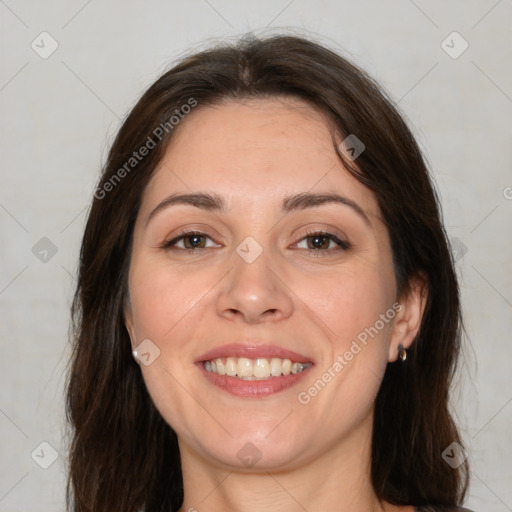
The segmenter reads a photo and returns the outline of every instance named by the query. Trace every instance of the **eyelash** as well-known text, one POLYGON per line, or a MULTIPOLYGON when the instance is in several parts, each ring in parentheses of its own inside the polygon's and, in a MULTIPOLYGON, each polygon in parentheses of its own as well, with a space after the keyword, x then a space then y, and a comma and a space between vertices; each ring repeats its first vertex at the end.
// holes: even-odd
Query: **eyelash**
POLYGON ((334 251, 346 251, 351 248, 351 244, 348 241, 342 240, 335 235, 331 233, 319 230, 308 230, 302 237, 299 241, 300 242, 310 237, 318 236, 324 238, 331 240, 337 244, 338 248, 334 249, 320 250, 310 249, 306 249, 311 255, 318 256, 322 256, 321 252, 322 253, 331 253, 334 251))
MULTIPOLYGON (((161 248, 169 250, 176 250, 185 251, 190 254, 197 254, 198 249, 206 249, 210 247, 198 248, 176 248, 175 244, 185 238, 192 236, 203 236, 212 240, 209 236, 202 232, 196 231, 184 231, 174 238, 164 243, 161 248)), ((331 240, 339 246, 335 251, 341 250, 346 251, 351 248, 351 244, 347 241, 341 240, 334 234, 319 230, 312 230, 306 232, 299 241, 299 243, 310 237, 317 236, 331 240)), ((305 250, 311 255, 316 257, 324 255, 320 253, 332 253, 333 249, 322 250, 320 249, 302 249, 305 250)))

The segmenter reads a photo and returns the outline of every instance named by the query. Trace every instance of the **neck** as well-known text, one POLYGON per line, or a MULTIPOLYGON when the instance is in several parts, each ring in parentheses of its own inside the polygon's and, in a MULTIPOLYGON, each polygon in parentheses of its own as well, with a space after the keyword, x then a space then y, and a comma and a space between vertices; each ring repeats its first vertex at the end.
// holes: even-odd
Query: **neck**
POLYGON ((371 484, 371 436, 373 415, 369 414, 365 421, 341 441, 324 453, 305 464, 285 470, 260 468, 256 473, 223 468, 201 457, 184 443, 180 442, 184 487, 184 502, 180 512, 206 511, 211 512, 245 512, 249 510, 257 512, 295 512, 303 510, 335 510, 339 512, 381 512, 391 510, 379 502, 371 484))

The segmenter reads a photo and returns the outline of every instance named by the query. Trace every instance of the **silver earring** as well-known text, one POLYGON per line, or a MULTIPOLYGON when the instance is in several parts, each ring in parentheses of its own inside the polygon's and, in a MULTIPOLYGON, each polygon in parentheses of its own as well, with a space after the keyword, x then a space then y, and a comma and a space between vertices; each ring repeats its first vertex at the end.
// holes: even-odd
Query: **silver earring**
POLYGON ((407 356, 407 352, 403 345, 401 343, 398 348, 399 353, 399 357, 402 362, 402 363, 406 361, 407 356))

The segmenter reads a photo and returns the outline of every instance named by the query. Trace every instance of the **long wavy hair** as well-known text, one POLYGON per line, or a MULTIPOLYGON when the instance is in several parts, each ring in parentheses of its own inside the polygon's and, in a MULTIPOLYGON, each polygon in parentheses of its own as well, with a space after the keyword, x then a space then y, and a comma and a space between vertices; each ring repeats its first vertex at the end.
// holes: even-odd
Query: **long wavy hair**
POLYGON ((406 364, 389 363, 375 402, 371 465, 372 484, 378 498, 399 505, 425 505, 453 506, 462 503, 468 484, 468 468, 465 462, 455 470, 443 460, 442 453, 453 441, 463 445, 449 409, 449 393, 460 349, 462 324, 458 284, 435 189, 417 143, 390 99, 368 75, 340 55, 311 40, 292 36, 245 38, 205 50, 186 58, 153 82, 126 118, 113 142, 92 202, 81 246, 78 282, 72 308, 72 353, 67 390, 67 416, 72 432, 67 493, 68 509, 77 512, 176 512, 183 502, 183 486, 177 436, 154 406, 143 381, 139 366, 134 362, 123 313, 128 291, 127 280, 133 231, 143 192, 177 129, 171 117, 179 115, 181 123, 187 123, 184 105, 216 105, 225 101, 286 96, 300 98, 330 117, 338 134, 354 134, 365 143, 365 151, 353 162, 342 151, 337 150, 347 169, 375 194, 390 235, 398 294, 406 294, 412 279, 422 275, 428 280, 428 297, 420 329, 408 352, 406 364), (149 144, 153 145, 143 158, 138 149, 149 144))

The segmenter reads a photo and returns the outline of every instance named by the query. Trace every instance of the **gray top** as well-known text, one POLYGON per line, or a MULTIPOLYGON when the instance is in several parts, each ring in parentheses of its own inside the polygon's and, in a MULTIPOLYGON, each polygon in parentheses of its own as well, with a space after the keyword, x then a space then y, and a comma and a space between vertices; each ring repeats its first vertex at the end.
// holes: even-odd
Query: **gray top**
POLYGON ((424 505, 426 506, 416 507, 417 512, 474 512, 470 510, 462 507, 442 507, 440 508, 436 506, 428 505, 424 505))

